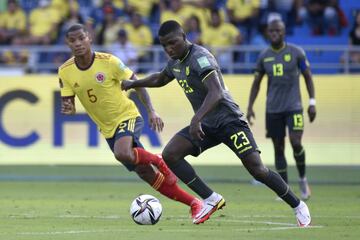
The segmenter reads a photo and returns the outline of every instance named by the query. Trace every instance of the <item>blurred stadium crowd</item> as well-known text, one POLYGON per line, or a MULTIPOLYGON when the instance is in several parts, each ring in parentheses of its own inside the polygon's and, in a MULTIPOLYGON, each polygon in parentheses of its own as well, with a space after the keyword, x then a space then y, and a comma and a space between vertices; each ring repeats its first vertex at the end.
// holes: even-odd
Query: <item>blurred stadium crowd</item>
MULTIPOLYGON (((29 62, 29 53, 26 46, 61 45, 65 44, 65 30, 74 23, 80 22, 86 25, 92 36, 94 44, 107 47, 127 64, 139 72, 138 63, 151 61, 152 55, 146 48, 157 45, 159 41, 156 37, 157 29, 162 22, 173 19, 182 24, 190 41, 207 46, 211 49, 219 47, 224 48, 236 45, 266 45, 265 31, 267 22, 279 17, 285 21, 287 28, 287 35, 303 39, 312 36, 323 36, 329 39, 340 39, 345 45, 349 42, 355 45, 360 45, 360 16, 356 18, 356 4, 349 3, 360 1, 336 0, 141 0, 1 0, 0 5, 0 44, 4 46, 20 46, 24 51, 0 51, 0 64, 8 65, 29 62)), ((64 54, 44 54, 42 61, 51 62, 58 65, 69 57, 68 53, 64 54)), ((237 60, 242 58, 237 54, 226 51, 217 51, 216 56, 220 62, 225 62, 230 58, 237 60)), ((352 61, 360 61, 359 55, 354 54, 352 61)))

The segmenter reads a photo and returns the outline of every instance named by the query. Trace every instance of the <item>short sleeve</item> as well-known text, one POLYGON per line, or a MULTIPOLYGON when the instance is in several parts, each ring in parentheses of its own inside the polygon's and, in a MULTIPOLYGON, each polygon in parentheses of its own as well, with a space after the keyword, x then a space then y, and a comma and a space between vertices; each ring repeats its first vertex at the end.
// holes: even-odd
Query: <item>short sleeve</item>
POLYGON ((133 71, 128 67, 118 58, 112 55, 110 59, 110 64, 115 78, 119 81, 125 80, 131 78, 133 74, 133 71))
POLYGON ((263 63, 264 58, 265 54, 265 52, 261 52, 263 53, 260 53, 259 57, 258 57, 255 69, 255 74, 263 74, 265 73, 265 69, 263 63))
POLYGON ((61 95, 62 97, 66 97, 75 96, 75 94, 71 87, 71 85, 67 82, 62 73, 63 72, 59 70, 58 73, 59 79, 59 83, 61 95))
POLYGON ((303 72, 307 69, 310 68, 310 64, 308 60, 305 52, 302 48, 298 47, 297 49, 296 47, 298 54, 298 62, 299 70, 300 68, 301 72, 303 72))
POLYGON ((205 54, 201 55, 199 54, 195 56, 194 56, 192 64, 192 70, 199 76, 201 81, 202 81, 205 76, 210 72, 219 68, 216 60, 215 57, 210 54, 205 54))

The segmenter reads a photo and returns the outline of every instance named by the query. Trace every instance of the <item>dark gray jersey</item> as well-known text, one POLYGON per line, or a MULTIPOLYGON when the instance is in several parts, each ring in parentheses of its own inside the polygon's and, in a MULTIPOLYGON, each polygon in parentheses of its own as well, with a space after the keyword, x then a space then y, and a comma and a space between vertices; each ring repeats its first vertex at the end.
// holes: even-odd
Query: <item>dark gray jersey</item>
POLYGON ((200 108, 207 94, 207 90, 203 82, 204 78, 212 71, 217 71, 221 85, 224 90, 224 97, 218 105, 202 119, 202 123, 210 127, 218 127, 233 121, 241 119, 245 121, 244 115, 239 108, 239 107, 234 101, 225 86, 220 69, 213 55, 205 48, 194 44, 191 47, 187 56, 182 61, 178 60, 170 60, 162 72, 172 79, 176 78, 176 79, 179 84, 183 89, 195 112, 200 108))
POLYGON ((257 63, 256 72, 266 74, 268 77, 268 84, 266 106, 266 111, 270 113, 274 113, 299 110, 302 110, 302 105, 301 100, 299 78, 301 72, 306 70, 309 66, 304 50, 301 48, 292 44, 287 44, 284 48, 278 51, 274 50, 270 47, 263 51, 259 57, 257 63))

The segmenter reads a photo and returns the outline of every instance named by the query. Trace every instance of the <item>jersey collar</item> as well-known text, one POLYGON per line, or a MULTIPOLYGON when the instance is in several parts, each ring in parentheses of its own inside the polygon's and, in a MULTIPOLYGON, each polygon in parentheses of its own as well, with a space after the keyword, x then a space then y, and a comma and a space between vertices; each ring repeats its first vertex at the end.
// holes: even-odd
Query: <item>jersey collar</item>
POLYGON ((271 46, 272 51, 276 52, 274 53, 279 53, 281 51, 286 48, 287 44, 285 41, 284 44, 280 49, 275 49, 271 46))
POLYGON ((191 51, 193 46, 193 44, 191 44, 185 56, 181 59, 178 61, 183 62, 185 60, 191 51))
POLYGON ((95 52, 92 53, 92 58, 90 63, 87 67, 83 68, 78 65, 75 59, 75 61, 74 61, 77 68, 80 70, 84 71, 88 69, 92 66, 95 59, 95 52))

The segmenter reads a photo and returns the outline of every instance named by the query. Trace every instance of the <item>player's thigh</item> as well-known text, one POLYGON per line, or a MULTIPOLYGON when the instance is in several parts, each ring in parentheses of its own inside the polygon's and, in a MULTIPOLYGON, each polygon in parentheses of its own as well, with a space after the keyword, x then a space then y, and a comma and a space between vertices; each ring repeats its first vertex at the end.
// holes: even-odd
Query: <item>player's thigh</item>
POLYGON ((289 134, 289 138, 292 145, 296 145, 301 143, 301 141, 304 129, 304 120, 303 111, 296 111, 292 112, 289 112, 287 115, 286 121, 288 128, 289 134))
POLYGON ((259 152, 259 150, 255 140, 251 131, 248 125, 245 121, 239 121, 235 121, 228 124, 220 130, 218 134, 219 134, 221 138, 223 143, 229 147, 240 159, 244 159, 248 154, 255 152, 259 152))
MULTIPOLYGON (((164 149, 163 153, 163 157, 165 161, 169 162, 169 163, 177 161, 189 155, 198 156, 202 152, 214 146, 218 145, 221 141, 212 139, 209 135, 205 133, 204 140, 200 141, 196 141, 191 138, 189 131, 189 125, 178 132, 169 142, 164 149)), ((204 131, 206 132, 206 127, 204 131)))
POLYGON ((116 159, 120 161, 129 171, 133 171, 136 165, 132 164, 134 156, 133 151, 133 147, 139 147, 143 148, 139 138, 140 138, 141 132, 144 124, 142 118, 138 117, 138 118, 131 119, 124 121, 120 123, 113 137, 106 139, 109 146, 113 152, 116 159))
POLYGON ((286 135, 286 119, 283 114, 284 113, 266 113, 266 137, 271 138, 284 138, 286 135))

